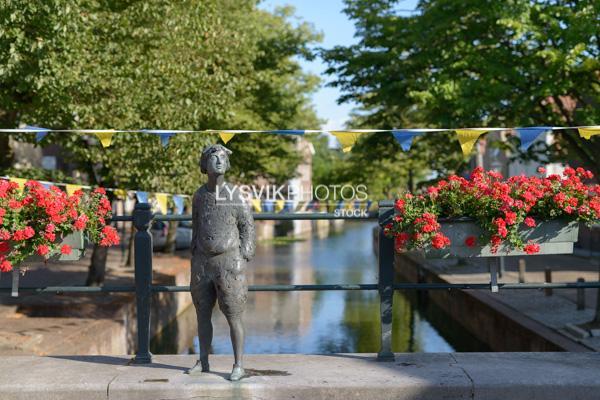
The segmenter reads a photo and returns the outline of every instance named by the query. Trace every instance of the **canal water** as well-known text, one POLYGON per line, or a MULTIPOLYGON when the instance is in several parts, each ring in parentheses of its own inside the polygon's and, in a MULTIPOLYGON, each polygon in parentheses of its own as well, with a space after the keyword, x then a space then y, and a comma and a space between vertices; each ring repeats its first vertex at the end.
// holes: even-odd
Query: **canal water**
MULTIPOLYGON (((379 303, 377 291, 321 291, 317 292, 249 292, 245 316, 246 336, 246 353, 300 353, 377 352, 380 344, 379 303)), ((347 221, 340 230, 321 237, 315 235, 305 240, 281 244, 259 244, 253 261, 248 264, 247 271, 249 284, 302 284, 377 283, 377 263, 372 244, 373 222, 347 221)), ((396 292, 394 301, 393 352, 429 352, 484 351, 488 349, 427 301, 419 300, 414 293, 396 292)), ((199 353, 195 311, 192 305, 151 342, 151 351, 156 354, 186 354, 199 353)), ((227 322, 217 307, 213 314, 214 335, 212 352, 216 354, 228 354, 232 352, 227 322)))

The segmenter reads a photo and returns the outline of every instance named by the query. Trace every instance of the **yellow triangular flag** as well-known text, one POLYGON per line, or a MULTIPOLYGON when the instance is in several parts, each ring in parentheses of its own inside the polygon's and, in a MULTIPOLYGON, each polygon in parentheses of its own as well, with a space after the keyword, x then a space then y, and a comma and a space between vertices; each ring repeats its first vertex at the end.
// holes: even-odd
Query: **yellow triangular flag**
POLYGON ((227 144, 236 134, 237 133, 219 132, 219 135, 224 144, 227 144))
POLYGON ((114 192, 116 198, 119 199, 126 199, 128 194, 127 190, 123 189, 115 189, 114 192))
POLYGON ((587 128, 578 128, 579 133, 580 137, 590 140, 592 136, 600 134, 600 127, 591 127, 587 128))
POLYGON ((367 201, 366 211, 370 211, 378 209, 378 202, 374 201, 372 201, 369 205, 369 201, 367 201))
POLYGON ((478 138, 483 134, 487 132, 486 130, 478 129, 457 129, 455 131, 462 150, 464 156, 468 156, 470 154, 473 147, 478 138))
POLYGON ((154 196, 156 200, 156 204, 157 208, 162 214, 166 215, 168 211, 167 205, 168 201, 168 194, 164 193, 154 193, 154 196))
POLYGON ((115 132, 112 128, 111 130, 95 131, 94 133, 100 141, 103 147, 105 148, 110 146, 112 141, 112 138, 115 132))
POLYGON ((82 185, 68 184, 66 186, 66 191, 68 196, 72 196, 76 191, 82 189, 82 185))
POLYGON ((23 192, 25 185, 25 184, 27 181, 27 179, 21 178, 15 178, 11 177, 10 179, 9 177, 9 181, 14 182, 18 184, 18 189, 19 193, 23 192))
POLYGON ((305 201, 298 201, 298 202, 294 210, 295 211, 305 211, 305 207, 307 204, 307 202, 305 201))
POLYGON ((279 212, 284 209, 285 204, 285 200, 280 200, 280 199, 275 201, 275 212, 279 212))
POLYGON ((262 200, 253 198, 252 200, 251 198, 251 203, 253 208, 255 212, 261 212, 261 201, 262 200))
POLYGON ((331 131, 330 133, 334 135, 338 140, 342 148, 342 152, 349 152, 359 137, 368 132, 360 132, 338 131, 331 131))

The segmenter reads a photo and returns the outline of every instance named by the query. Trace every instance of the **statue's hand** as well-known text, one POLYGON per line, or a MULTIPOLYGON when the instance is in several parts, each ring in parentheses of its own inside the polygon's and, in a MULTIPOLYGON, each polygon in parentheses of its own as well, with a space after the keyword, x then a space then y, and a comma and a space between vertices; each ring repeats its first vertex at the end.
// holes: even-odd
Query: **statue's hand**
POLYGON ((240 253, 244 260, 249 261, 253 258, 254 254, 254 252, 252 248, 250 246, 241 244, 243 245, 240 246, 240 253))
POLYGON ((244 268, 244 262, 242 259, 238 258, 232 260, 231 268, 231 272, 234 272, 232 273, 237 274, 243 272, 244 268))

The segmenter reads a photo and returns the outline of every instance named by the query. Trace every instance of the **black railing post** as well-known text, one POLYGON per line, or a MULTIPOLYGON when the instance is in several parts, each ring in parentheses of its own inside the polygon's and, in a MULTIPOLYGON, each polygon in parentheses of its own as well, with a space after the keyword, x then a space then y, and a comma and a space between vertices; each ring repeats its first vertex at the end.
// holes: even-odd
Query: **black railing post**
POLYGON ((149 231, 150 226, 153 216, 149 203, 137 203, 133 212, 133 223, 136 229, 134 240, 135 285, 136 289, 137 341, 137 351, 134 359, 134 363, 139 364, 151 363, 152 359, 152 355, 149 350, 150 342, 150 313, 152 290, 151 292, 152 276, 152 254, 153 248, 152 241, 152 237, 149 231))
POLYGON ((394 209, 388 204, 380 201, 378 219, 379 225, 378 248, 378 288, 380 300, 381 336, 381 343, 377 358, 380 361, 394 361, 394 355, 391 348, 392 337, 393 305, 393 301, 394 291, 393 287, 394 279, 394 244, 393 239, 386 237, 383 232, 384 225, 391 221, 394 214, 394 209))

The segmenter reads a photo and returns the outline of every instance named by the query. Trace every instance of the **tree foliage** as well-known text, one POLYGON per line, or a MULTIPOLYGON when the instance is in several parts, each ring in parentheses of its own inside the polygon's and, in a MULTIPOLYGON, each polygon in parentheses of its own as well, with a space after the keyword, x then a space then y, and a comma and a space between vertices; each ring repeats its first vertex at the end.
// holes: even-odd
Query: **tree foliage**
MULTIPOLYGON (((546 0, 512 0, 500 2, 492 0, 423 0, 418 3, 417 12, 409 17, 396 10, 400 1, 382 0, 347 0, 345 12, 356 24, 358 43, 350 46, 340 46, 324 52, 324 57, 330 67, 328 72, 335 75, 333 84, 344 91, 340 101, 356 101, 361 107, 354 121, 355 126, 392 128, 396 126, 453 128, 479 126, 533 126, 537 125, 572 126, 594 124, 599 121, 600 68, 597 27, 600 14, 600 3, 593 0, 564 1, 546 0)), ((430 134, 416 142, 426 144, 425 148, 417 148, 409 153, 412 161, 424 166, 435 163, 432 169, 441 172, 460 169, 456 141, 447 134, 430 134)), ((557 145, 544 149, 551 157, 580 162, 599 173, 600 138, 595 138, 588 144, 578 137, 575 131, 560 131, 557 145)), ((399 150, 399 146, 387 151, 375 145, 371 152, 356 161, 365 162, 368 158, 381 159, 399 150)), ((366 139, 381 144, 389 139, 366 139)), ((402 162, 403 156, 397 155, 396 162, 402 162)))
MULTIPOLYGON (((76 128, 93 129, 272 129, 289 124, 295 127, 314 126, 318 121, 307 96, 317 87, 318 79, 302 71, 295 57, 309 57, 308 45, 319 38, 307 24, 292 25, 289 20, 293 10, 284 8, 272 13, 259 10, 255 0, 190 0, 174 1, 152 0, 48 0, 37 2, 25 0, 1 0, 0 5, 0 127, 11 128, 26 124, 58 129, 76 128)), ((112 148, 103 149, 94 136, 69 133, 50 133, 40 145, 58 144, 62 150, 62 157, 78 168, 90 183, 113 187, 172 193, 191 193, 204 181, 197 164, 203 145, 219 140, 217 134, 181 134, 171 138, 168 148, 162 148, 158 136, 135 133, 115 133, 112 148)), ((299 161, 292 138, 280 136, 248 135, 233 139, 231 146, 236 153, 229 179, 247 181, 261 177, 278 182, 291 178, 299 161)), ((106 252, 95 248, 87 284, 100 284, 103 280, 106 252)), ((0 134, 0 169, 7 170, 12 162, 7 134, 0 134)), ((33 134, 21 134, 17 139, 34 142, 33 134)))
MULTIPOLYGON (((292 13, 290 8, 271 13, 257 9, 255 1, 212 0, 206 1, 188 0, 175 2, 145 1, 51 0, 39 3, 20 0, 5 0, 0 8, 0 121, 2 127, 14 127, 24 123, 52 128, 185 129, 259 129, 279 127, 284 124, 313 125, 318 121, 307 96, 318 84, 317 78, 302 72, 294 56, 310 56, 307 45, 319 37, 306 24, 292 25, 288 20, 292 13)), ((41 144, 60 143, 65 155, 89 175, 91 183, 154 191, 191 193, 202 180, 197 165, 200 151, 205 144, 218 140, 215 134, 183 134, 172 138, 168 147, 163 150, 157 137, 145 134, 115 134, 111 149, 102 149, 94 138, 67 133, 52 133, 41 144)), ((230 145, 236 149, 235 171, 237 178, 261 176, 279 181, 291 178, 298 161, 290 137, 235 138, 230 145), (256 158, 268 158, 282 155, 286 163, 254 162, 256 158)), ((32 140, 32 136, 22 135, 21 139, 32 140)))

